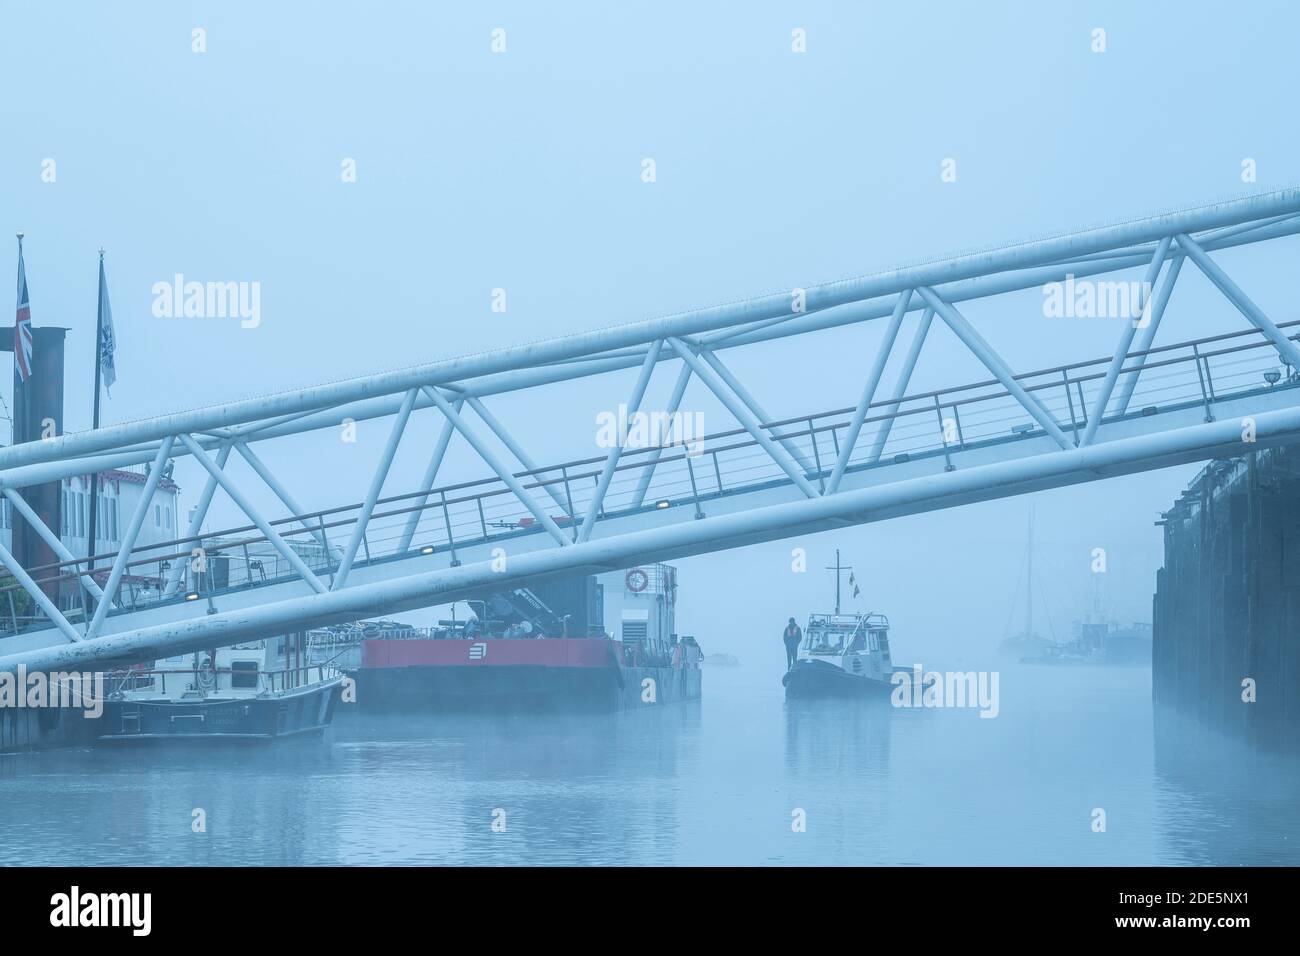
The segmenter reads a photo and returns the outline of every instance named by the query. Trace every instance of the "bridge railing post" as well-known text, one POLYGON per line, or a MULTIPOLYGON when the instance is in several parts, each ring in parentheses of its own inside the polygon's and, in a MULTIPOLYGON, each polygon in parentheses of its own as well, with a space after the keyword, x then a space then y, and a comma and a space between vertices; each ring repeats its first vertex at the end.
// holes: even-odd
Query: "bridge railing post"
POLYGON ((1203 372, 1203 360, 1197 344, 1193 343, 1193 355, 1198 377, 1204 411, 1204 421, 1208 423, 1214 421, 1211 405, 1213 399, 1212 394, 1207 388, 1206 377, 1205 373, 1208 372, 1208 365, 1203 372))

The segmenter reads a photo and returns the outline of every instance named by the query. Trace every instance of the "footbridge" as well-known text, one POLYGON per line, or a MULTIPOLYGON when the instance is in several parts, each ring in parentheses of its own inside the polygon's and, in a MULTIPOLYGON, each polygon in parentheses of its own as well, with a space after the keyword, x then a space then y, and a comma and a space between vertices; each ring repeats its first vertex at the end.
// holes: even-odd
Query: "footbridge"
MULTIPOLYGON (((0 449, 0 493, 61 557, 59 564, 25 569, 0 547, 10 578, 0 594, 32 611, 0 622, 0 669, 108 666, 294 630, 443 604, 508 584, 616 569, 1219 457, 1300 440, 1300 321, 1268 315, 1219 263, 1227 249, 1259 257, 1264 268, 1279 269, 1296 251, 1285 239, 1300 233, 1300 189, 1286 189, 720 306, 0 449), (964 305, 1058 283, 1094 282, 1103 295, 1130 281, 1135 291, 1114 320, 1114 349, 1053 367, 1014 371, 964 305), (838 408, 768 408, 761 382, 743 383, 732 371, 734 351, 785 338, 822 335, 867 322, 881 323, 881 341, 838 408), (141 506, 125 523, 118 548, 93 557, 75 556, 26 504, 23 488, 99 470, 147 467, 141 506), (309 512, 264 459, 278 441, 336 442, 340 422, 380 421, 388 433, 364 495, 309 512), (138 543, 154 489, 169 460, 191 458, 207 477, 183 537, 145 546, 138 543), (489 408, 494 396, 522 391, 592 454, 562 461, 535 461, 523 437, 489 408), (925 392, 910 387, 913 373, 934 328, 948 329, 987 374, 925 392), (1219 332, 1179 338, 1177 309, 1167 309, 1180 276, 1191 268, 1208 278, 1219 332), (625 409, 601 432, 588 416, 565 412, 565 384, 581 377, 609 384, 609 409, 625 409), (707 389, 733 421, 705 435, 692 431, 682 402, 692 381, 707 389), (395 455, 413 442, 428 459, 422 477, 405 488, 390 479, 395 455), (439 479, 451 455, 474 457, 482 477, 450 484, 439 479), (244 515, 245 522, 212 532, 204 524, 218 495, 244 515), (655 377, 672 387, 666 404, 652 410, 645 398, 655 377), (253 482, 268 490, 281 507, 269 514, 254 501, 253 482)), ((1043 313, 1003 318, 1045 335, 1043 313)))

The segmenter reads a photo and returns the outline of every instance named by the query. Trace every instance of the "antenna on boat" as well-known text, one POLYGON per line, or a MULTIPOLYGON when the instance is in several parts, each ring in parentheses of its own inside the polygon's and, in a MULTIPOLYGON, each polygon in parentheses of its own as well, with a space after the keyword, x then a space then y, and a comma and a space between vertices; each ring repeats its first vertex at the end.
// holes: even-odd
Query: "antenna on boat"
POLYGON ((841 574, 845 571, 852 571, 852 566, 843 566, 841 563, 840 550, 836 549, 835 553, 836 557, 836 564, 833 566, 828 566, 825 570, 832 570, 836 572, 836 595, 834 612, 838 617, 841 607, 841 574))

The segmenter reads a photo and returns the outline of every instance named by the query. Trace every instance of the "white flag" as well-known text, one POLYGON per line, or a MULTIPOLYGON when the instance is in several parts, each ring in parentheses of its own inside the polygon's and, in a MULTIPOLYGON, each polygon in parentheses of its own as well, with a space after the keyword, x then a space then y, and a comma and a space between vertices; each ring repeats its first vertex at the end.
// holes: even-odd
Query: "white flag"
POLYGON ((100 311, 98 322, 100 331, 98 344, 99 362, 103 383, 106 388, 110 388, 116 381, 115 366, 115 354, 116 342, 102 256, 100 260, 99 291, 100 311))

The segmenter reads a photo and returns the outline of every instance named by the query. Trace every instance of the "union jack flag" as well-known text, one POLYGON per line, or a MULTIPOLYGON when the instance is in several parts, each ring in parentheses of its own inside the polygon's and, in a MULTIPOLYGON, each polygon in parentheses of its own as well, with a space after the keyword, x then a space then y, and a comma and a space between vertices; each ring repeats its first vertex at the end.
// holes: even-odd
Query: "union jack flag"
POLYGON ((32 365, 33 338, 28 291, 22 253, 20 245, 19 255, 17 289, 17 306, 15 324, 15 336, 14 351, 16 366, 20 381, 25 383, 31 375, 32 365))

